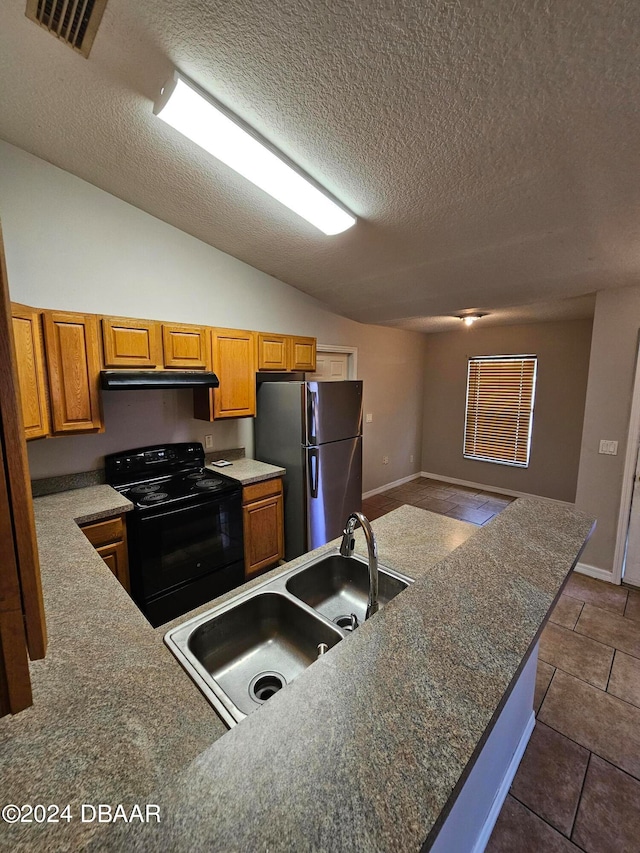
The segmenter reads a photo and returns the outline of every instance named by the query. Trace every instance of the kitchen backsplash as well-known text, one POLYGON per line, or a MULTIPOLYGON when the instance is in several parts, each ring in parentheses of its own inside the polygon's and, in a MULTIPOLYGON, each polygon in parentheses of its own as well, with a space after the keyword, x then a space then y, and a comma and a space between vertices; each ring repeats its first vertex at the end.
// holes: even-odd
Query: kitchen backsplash
MULTIPOLYGON (((90 471, 32 480, 31 485, 33 498, 60 492, 104 484, 105 480, 104 468, 90 471)), ((221 459, 225 459, 229 461, 245 458, 245 447, 211 451, 205 455, 206 464, 221 459)))
POLYGON ((104 469, 90 471, 33 480, 31 481, 32 497, 38 497, 55 493, 98 485, 105 484, 105 474, 104 469))

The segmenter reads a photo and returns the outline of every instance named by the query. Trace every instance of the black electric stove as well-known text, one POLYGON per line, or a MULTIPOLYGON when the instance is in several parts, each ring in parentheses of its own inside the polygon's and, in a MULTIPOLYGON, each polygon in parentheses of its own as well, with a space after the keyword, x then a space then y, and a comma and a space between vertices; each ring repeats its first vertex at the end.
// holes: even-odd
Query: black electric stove
POLYGON ((180 443, 159 446, 145 447, 105 457, 106 481, 134 504, 134 510, 126 514, 129 549, 129 567, 132 596, 152 625, 156 626, 173 619, 239 585, 244 582, 244 553, 243 549, 241 483, 204 468, 204 450, 200 443, 180 443))

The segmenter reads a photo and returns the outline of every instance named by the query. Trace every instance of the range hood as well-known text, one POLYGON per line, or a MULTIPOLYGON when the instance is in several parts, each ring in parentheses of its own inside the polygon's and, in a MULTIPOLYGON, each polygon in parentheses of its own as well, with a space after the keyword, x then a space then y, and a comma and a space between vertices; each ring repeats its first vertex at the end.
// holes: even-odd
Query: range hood
POLYGON ((129 370, 102 370, 101 375, 101 389, 106 390, 137 390, 160 389, 205 388, 214 388, 219 387, 219 380, 215 373, 200 371, 156 370, 145 370, 141 371, 129 370))

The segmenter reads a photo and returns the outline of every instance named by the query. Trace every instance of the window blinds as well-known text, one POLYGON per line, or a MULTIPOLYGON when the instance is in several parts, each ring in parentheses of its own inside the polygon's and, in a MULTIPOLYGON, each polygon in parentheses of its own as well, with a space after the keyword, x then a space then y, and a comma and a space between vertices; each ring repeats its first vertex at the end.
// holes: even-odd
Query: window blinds
POLYGON ((475 357, 469 359, 468 369, 464 448, 463 455, 467 458, 523 467, 528 467, 529 460, 537 364, 537 357, 528 356, 513 356, 475 357))

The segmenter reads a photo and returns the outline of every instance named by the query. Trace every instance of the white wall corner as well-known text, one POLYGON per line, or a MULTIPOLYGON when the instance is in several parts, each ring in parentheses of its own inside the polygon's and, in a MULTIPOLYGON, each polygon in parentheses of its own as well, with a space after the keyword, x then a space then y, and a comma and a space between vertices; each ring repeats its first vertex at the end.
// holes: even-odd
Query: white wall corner
POLYGON ((620 581, 614 581, 613 576, 613 572, 609 570, 609 571, 584 563, 579 562, 575 567, 574 571, 584 575, 611 583, 620 583, 620 581))
POLYGON ((386 491, 390 489, 401 485, 410 481, 418 478, 423 475, 419 472, 410 475, 386 484, 362 494, 362 499, 364 500, 375 495, 386 491))
POLYGON ((575 508, 574 503, 535 494, 484 484, 474 482, 423 471, 419 476, 455 485, 459 485, 483 491, 499 494, 512 497, 532 497, 541 500, 575 508))

